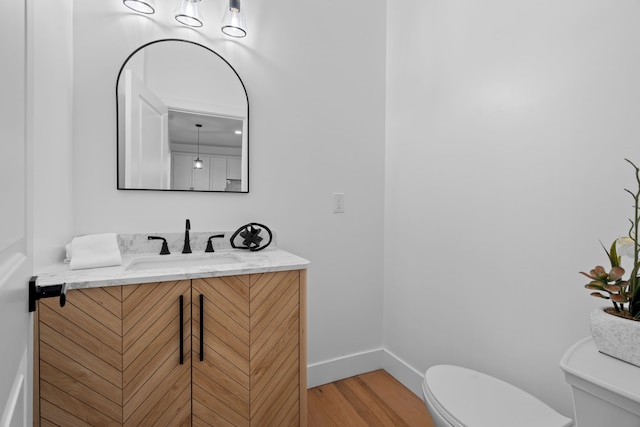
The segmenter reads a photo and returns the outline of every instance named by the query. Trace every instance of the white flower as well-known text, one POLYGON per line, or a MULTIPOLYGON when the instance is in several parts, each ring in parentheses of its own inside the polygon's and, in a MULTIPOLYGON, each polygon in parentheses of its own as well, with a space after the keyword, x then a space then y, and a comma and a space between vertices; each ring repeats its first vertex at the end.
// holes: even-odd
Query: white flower
POLYGON ((635 254, 635 242, 629 237, 621 237, 616 240, 616 250, 619 255, 624 255, 633 259, 635 254))

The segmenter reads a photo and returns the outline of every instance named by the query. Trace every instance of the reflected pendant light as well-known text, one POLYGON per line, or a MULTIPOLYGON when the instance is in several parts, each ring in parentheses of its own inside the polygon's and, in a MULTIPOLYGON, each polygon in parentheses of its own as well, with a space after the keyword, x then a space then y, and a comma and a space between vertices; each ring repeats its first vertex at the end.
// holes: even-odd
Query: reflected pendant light
POLYGON ((187 26, 194 27, 203 27, 203 21, 201 13, 200 14, 199 4, 201 0, 179 0, 176 8, 175 15, 175 19, 182 24, 187 26))
POLYGON ((153 14, 155 11, 155 4, 154 0, 123 0, 123 4, 129 8, 137 12, 145 14, 153 14))
POLYGON ((239 38, 245 37, 247 35, 245 18, 241 8, 240 0, 229 0, 229 4, 225 11, 221 29, 223 33, 229 36, 239 38))
POLYGON ((203 126, 200 124, 196 124, 197 130, 197 154, 198 152, 196 159, 194 160, 194 164, 193 168, 196 169, 202 169, 203 167, 203 162, 199 157, 199 150, 200 128, 203 126))

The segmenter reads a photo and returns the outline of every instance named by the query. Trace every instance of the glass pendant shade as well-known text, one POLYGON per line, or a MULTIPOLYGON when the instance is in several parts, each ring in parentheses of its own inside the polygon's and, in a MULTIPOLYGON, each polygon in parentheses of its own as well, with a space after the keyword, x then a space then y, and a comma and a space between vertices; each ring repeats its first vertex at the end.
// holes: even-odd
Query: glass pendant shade
POLYGON ((184 25, 192 27, 199 27, 203 26, 203 21, 199 6, 200 0, 179 0, 176 8, 175 15, 176 20, 184 25))
POLYGON ((221 30, 225 34, 232 37, 240 38, 245 37, 247 33, 246 28, 246 21, 240 5, 240 0, 230 0, 229 5, 225 11, 225 14, 223 18, 221 30))
POLYGON ((154 0, 123 0, 123 4, 129 8, 137 12, 145 14, 153 14, 155 11, 155 4, 154 0))
POLYGON ((194 160, 194 164, 193 168, 196 169, 202 169, 203 167, 203 162, 199 157, 199 142, 200 128, 203 126, 200 124, 195 124, 195 125, 197 129, 197 154, 198 152, 196 159, 194 160))

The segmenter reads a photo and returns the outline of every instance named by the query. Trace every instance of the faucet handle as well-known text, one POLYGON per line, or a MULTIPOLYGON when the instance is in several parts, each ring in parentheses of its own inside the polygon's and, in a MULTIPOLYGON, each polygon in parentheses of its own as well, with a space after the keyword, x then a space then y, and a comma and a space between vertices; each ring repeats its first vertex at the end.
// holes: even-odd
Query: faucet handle
POLYGON ((168 248, 167 242, 165 238, 157 236, 148 236, 148 240, 161 240, 163 241, 160 253, 160 255, 165 255, 170 254, 170 252, 168 248))
POLYGON ((216 235, 213 235, 208 238, 208 242, 206 247, 205 252, 210 253, 210 252, 214 252, 212 241, 213 238, 223 238, 225 237, 224 234, 220 234, 216 235))

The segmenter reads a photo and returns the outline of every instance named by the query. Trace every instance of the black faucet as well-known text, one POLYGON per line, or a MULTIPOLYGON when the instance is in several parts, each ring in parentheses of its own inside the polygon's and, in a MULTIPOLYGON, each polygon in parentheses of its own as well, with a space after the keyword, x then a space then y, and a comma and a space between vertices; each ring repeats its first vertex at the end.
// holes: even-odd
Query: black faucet
POLYGON ((162 240, 162 245, 160 253, 160 255, 165 255, 170 254, 170 252, 168 248, 167 242, 165 238, 157 236, 148 236, 148 240, 162 240))
POLYGON ((215 251, 213 247, 212 240, 214 238, 223 238, 225 237, 224 234, 216 234, 218 235, 213 235, 208 238, 208 242, 205 251, 206 253, 210 253, 215 251))
POLYGON ((190 245, 190 239, 189 235, 190 225, 190 220, 186 218, 186 226, 185 233, 184 244, 182 252, 184 254, 188 254, 192 253, 192 251, 190 245))

